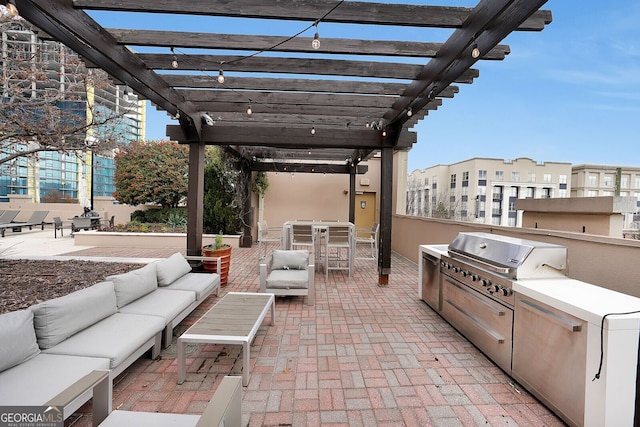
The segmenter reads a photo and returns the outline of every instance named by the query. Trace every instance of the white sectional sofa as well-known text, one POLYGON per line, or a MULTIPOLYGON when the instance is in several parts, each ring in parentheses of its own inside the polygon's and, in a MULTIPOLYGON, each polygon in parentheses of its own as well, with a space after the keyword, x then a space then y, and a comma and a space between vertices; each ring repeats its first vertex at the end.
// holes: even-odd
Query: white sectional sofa
MULTIPOLYGON (((220 281, 219 274, 192 273, 189 263, 179 253, 127 273, 111 276, 104 281, 65 296, 43 302, 28 309, 0 315, 0 405, 41 405, 82 377, 95 370, 110 370, 110 378, 114 378, 150 349, 153 359, 160 353, 163 332, 166 346, 171 342, 173 328, 206 298, 214 292, 218 293, 220 281)), ((90 398, 90 392, 65 409, 65 418, 90 398)))

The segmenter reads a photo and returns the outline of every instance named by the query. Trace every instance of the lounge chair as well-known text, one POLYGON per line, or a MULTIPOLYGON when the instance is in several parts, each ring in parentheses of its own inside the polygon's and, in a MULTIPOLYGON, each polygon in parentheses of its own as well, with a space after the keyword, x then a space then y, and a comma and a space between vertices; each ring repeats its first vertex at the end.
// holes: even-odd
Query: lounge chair
POLYGON ((265 263, 260 263, 260 292, 274 294, 278 296, 307 296, 307 305, 315 305, 315 269, 313 261, 312 253, 307 250, 275 250, 272 254, 271 261, 268 265, 265 263))

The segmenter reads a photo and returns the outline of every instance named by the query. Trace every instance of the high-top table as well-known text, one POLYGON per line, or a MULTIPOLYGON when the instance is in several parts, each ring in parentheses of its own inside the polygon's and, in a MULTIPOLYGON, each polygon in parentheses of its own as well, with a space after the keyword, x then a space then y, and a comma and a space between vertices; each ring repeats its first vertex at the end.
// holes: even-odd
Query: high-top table
POLYGON ((243 345, 243 371, 242 376, 243 386, 248 386, 250 367, 250 345, 270 308, 271 312, 271 325, 275 324, 275 295, 268 293, 229 292, 188 329, 177 341, 178 384, 182 384, 186 377, 185 343, 238 344, 243 345))

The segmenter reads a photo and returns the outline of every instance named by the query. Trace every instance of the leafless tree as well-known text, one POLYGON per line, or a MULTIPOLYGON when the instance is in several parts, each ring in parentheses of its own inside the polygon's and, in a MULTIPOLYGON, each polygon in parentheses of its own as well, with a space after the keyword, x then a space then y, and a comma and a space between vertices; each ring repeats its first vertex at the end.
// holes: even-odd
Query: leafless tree
POLYGON ((89 149, 97 153, 108 153, 126 139, 127 119, 134 111, 136 98, 113 84, 102 70, 87 69, 79 56, 60 43, 48 40, 27 22, 18 17, 12 17, 0 9, 0 31, 3 35, 0 67, 2 74, 2 97, 0 107, 0 165, 20 157, 32 155, 42 151, 52 151, 81 154, 89 149))

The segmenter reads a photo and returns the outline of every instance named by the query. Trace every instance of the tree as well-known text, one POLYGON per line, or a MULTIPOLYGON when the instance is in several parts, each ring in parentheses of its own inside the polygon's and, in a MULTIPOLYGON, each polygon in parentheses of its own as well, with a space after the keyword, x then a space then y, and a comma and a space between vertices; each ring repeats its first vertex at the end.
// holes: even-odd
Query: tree
POLYGON ((67 153, 80 152, 90 149, 97 153, 109 153, 120 143, 127 139, 125 134, 127 114, 131 113, 135 104, 128 101, 129 96, 117 90, 104 71, 87 69, 79 56, 59 42, 41 40, 30 24, 18 17, 10 17, 4 7, 0 7, 0 32, 3 33, 1 70, 3 74, 3 82, 0 109, 0 164, 43 151, 55 151, 67 153))
POLYGON ((164 207, 175 207, 184 200, 187 194, 188 184, 188 147, 172 141, 151 141, 147 142, 135 142, 117 151, 115 157, 116 167, 114 184, 116 188, 114 196, 118 201, 132 205, 136 205, 149 203, 158 204, 164 207))
POLYGON ((244 177, 234 158, 226 156, 221 150, 217 149, 217 153, 208 151, 209 156, 206 162, 204 174, 203 226, 205 233, 217 233, 230 234, 237 233, 241 226, 242 196, 240 189, 241 181, 244 177))

